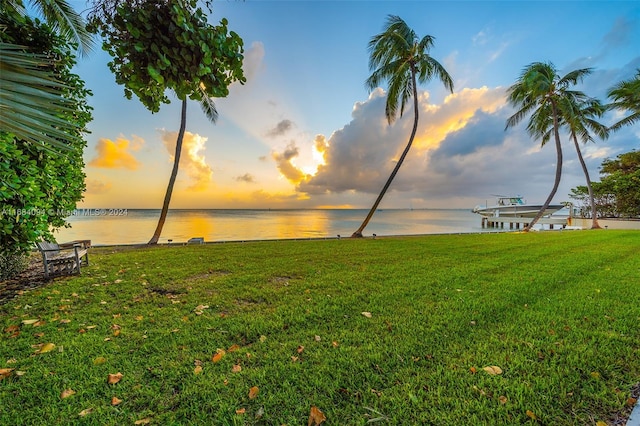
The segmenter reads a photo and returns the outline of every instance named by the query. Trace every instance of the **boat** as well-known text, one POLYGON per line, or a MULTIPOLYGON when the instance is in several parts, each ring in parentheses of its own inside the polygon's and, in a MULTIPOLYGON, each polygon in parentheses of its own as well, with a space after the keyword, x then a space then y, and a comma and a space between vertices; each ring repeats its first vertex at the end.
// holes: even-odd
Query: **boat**
MULTIPOLYGON (((511 196, 495 195, 497 198, 496 204, 492 206, 476 206, 471 212, 479 214, 484 217, 515 217, 534 218, 542 208, 542 204, 527 204, 523 197, 519 196, 511 196)), ((542 216, 548 216, 564 208, 565 204, 550 204, 544 212, 542 216)))

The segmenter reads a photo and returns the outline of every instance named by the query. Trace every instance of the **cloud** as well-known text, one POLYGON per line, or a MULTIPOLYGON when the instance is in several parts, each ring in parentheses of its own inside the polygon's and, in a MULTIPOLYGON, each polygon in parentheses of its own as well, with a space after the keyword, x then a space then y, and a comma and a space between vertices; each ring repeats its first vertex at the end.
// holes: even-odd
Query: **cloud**
MULTIPOLYGON (((349 191, 361 191, 369 193, 377 193, 390 174, 407 142, 413 125, 413 107, 409 108, 402 117, 389 126, 384 115, 386 97, 382 88, 372 92, 367 101, 355 104, 350 122, 342 128, 336 131, 327 139, 320 135, 315 138, 316 150, 322 152, 324 163, 319 165, 316 174, 299 180, 298 190, 311 194, 338 193, 349 191)), ((478 89, 465 89, 448 96, 441 105, 430 104, 428 91, 419 93, 419 125, 412 149, 406 161, 414 164, 408 167, 404 165, 392 187, 396 190, 409 190, 416 185, 410 180, 416 177, 412 170, 418 166, 422 171, 429 161, 428 153, 437 149, 449 135, 464 128, 475 120, 480 122, 505 106, 504 88, 491 89, 483 87, 478 89), (409 180, 400 178, 400 174, 411 176, 409 180)), ((450 150, 471 151, 474 147, 466 145, 473 142, 459 141, 450 150)), ((487 141, 474 142, 492 144, 492 135, 486 134, 487 141)), ((504 121, 497 127, 501 131, 504 127, 504 121)))
MULTIPOLYGON (((206 189, 212 179, 213 172, 210 166, 206 163, 203 152, 205 149, 205 144, 208 138, 195 134, 189 132, 185 132, 182 147, 182 151, 180 163, 180 168, 186 172, 192 184, 186 189, 197 191, 206 189)), ((161 129, 160 132, 162 141, 169 154, 172 162, 175 154, 178 132, 161 129)))
POLYGON ((293 160, 299 156, 299 150, 295 143, 292 140, 287 146, 283 152, 273 152, 272 157, 275 161, 278 169, 283 176, 292 183, 297 184, 308 178, 307 175, 297 167, 294 165, 293 160))
POLYGON ((293 126, 293 122, 287 119, 284 119, 276 124, 276 126, 267 132, 265 136, 273 138, 280 136, 282 136, 290 130, 293 126))
POLYGON ((99 139, 95 148, 97 152, 97 156, 86 164, 89 166, 103 168, 136 170, 142 165, 134 156, 131 152, 139 150, 144 145, 144 140, 134 135, 131 141, 121 136, 114 141, 106 138, 99 139))
POLYGON ((615 49, 628 44, 629 43, 637 43, 637 40, 632 40, 632 35, 634 28, 638 25, 637 20, 631 20, 627 17, 622 16, 618 18, 614 23, 611 29, 603 38, 604 49, 615 49))
POLYGON ((99 180, 95 179, 87 178, 85 182, 86 186, 85 193, 90 194, 98 195, 107 193, 111 190, 112 184, 108 182, 103 182, 99 180))
POLYGON ((248 49, 244 53, 243 68, 243 72, 248 82, 251 82, 255 78, 258 73, 264 69, 264 65, 263 62, 265 53, 264 46, 262 42, 254 41, 248 49))
POLYGON ((245 175, 238 176, 234 179, 239 182, 251 183, 255 183, 255 179, 254 176, 248 173, 243 174, 245 175))

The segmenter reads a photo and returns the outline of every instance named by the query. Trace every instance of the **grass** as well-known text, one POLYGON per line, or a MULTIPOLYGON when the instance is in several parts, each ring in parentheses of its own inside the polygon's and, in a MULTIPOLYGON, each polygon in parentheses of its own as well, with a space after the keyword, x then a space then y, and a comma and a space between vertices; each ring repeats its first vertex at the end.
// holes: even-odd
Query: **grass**
POLYGON ((306 425, 313 405, 326 415, 325 425, 391 424, 396 425, 496 425, 500 424, 571 425, 612 424, 631 410, 630 389, 640 381, 640 232, 607 230, 599 231, 458 235, 350 240, 260 242, 142 249, 93 249, 90 266, 78 277, 59 279, 0 307, 0 368, 12 368, 0 382, 0 424, 135 424, 306 425), (107 384, 108 374, 123 373, 119 383, 107 384), (499 366, 502 374, 490 375, 483 367, 499 366), (60 394, 69 388, 76 393, 63 399, 60 394), (249 397, 250 388, 257 387, 258 396, 249 397), (123 402, 112 406, 113 396, 123 402))

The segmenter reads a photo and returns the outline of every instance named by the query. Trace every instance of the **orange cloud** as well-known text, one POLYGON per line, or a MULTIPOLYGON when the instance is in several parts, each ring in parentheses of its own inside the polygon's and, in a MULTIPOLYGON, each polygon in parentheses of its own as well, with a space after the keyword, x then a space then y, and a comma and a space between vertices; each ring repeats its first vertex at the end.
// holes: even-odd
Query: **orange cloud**
POLYGON ((294 159, 299 156, 299 150, 295 143, 291 142, 282 153, 276 152, 272 152, 272 158, 276 161, 277 167, 283 176, 292 183, 297 184, 307 179, 310 177, 293 163, 294 159))
MULTIPOLYGON (((180 168, 186 172, 192 183, 187 189, 196 191, 200 191, 207 188, 212 179, 213 172, 210 166, 206 163, 203 151, 205 150, 205 144, 208 138, 195 134, 189 132, 185 132, 182 147, 182 154, 180 164, 180 168)), ((161 130, 161 135, 162 141, 170 155, 173 161, 177 140, 178 132, 172 131, 161 130)))
POLYGON ((141 164, 130 151, 138 151, 144 143, 143 139, 133 135, 132 142, 122 137, 117 138, 115 141, 105 138, 100 138, 96 146, 97 156, 86 165, 93 167, 117 169, 120 168, 131 170, 135 170, 139 168, 141 164))

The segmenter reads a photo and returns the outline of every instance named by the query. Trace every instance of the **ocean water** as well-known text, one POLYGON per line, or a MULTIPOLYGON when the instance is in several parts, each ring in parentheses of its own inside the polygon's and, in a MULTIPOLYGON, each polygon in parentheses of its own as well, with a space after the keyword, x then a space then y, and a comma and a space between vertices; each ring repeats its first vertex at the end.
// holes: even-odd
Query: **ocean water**
MULTIPOLYGON (((172 209, 168 214, 159 243, 166 243, 171 239, 174 243, 185 242, 194 237, 202 237, 207 242, 283 239, 334 238, 338 235, 348 237, 358 228, 368 211, 356 209, 236 210, 202 209, 187 210, 172 209)), ((91 239, 93 245, 139 244, 148 242, 154 232, 161 210, 123 209, 106 210, 80 209, 67 219, 72 228, 60 229, 55 235, 59 242, 81 239, 91 239)), ((480 216, 466 209, 454 210, 419 209, 415 210, 385 209, 376 212, 364 232, 365 237, 375 233, 380 236, 455 233, 489 232, 482 228, 480 216)))

